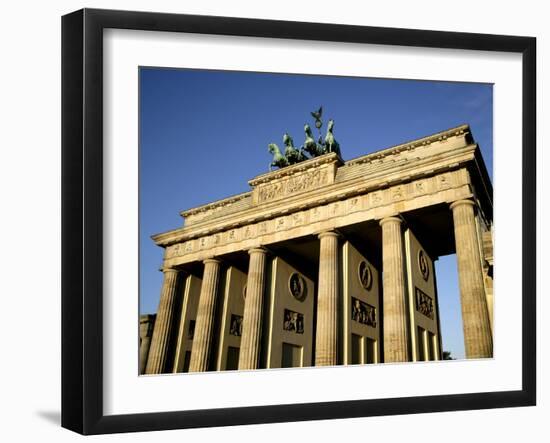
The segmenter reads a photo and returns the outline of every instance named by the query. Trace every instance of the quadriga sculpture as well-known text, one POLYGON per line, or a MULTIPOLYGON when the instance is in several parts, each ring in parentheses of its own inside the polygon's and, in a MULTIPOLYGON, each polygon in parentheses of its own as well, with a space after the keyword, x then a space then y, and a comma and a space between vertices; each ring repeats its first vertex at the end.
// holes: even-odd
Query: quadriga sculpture
POLYGON ((326 137, 323 139, 320 130, 323 124, 321 119, 323 111, 322 105, 317 111, 310 112, 315 121, 315 126, 319 131, 319 140, 315 141, 310 125, 306 123, 304 129, 306 137, 304 143, 299 149, 294 146, 292 137, 288 133, 284 133, 283 140, 285 147, 284 155, 280 150, 278 146, 274 143, 268 145, 269 152, 273 154, 273 159, 269 167, 270 171, 275 166, 281 168, 301 162, 310 158, 303 152, 307 152, 311 158, 334 152, 341 158, 340 144, 336 141, 333 133, 334 125, 334 119, 328 121, 326 137))

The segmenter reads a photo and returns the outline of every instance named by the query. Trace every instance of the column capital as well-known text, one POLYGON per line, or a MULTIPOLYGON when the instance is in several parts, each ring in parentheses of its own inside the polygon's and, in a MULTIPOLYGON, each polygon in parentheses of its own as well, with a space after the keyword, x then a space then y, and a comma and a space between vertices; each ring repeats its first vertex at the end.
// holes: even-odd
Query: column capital
POLYGON ((169 267, 162 267, 160 270, 164 273, 177 273, 182 272, 178 269, 169 267))
POLYGON ((221 260, 211 257, 203 260, 203 264, 211 263, 215 263, 220 264, 221 262, 221 260))
POLYGON ((401 224, 404 221, 400 218, 395 216, 391 216, 381 219, 379 222, 380 226, 382 226, 386 223, 391 221, 392 222, 401 224))
POLYGON ((318 238, 320 239, 324 237, 328 237, 330 236, 338 238, 341 237, 341 234, 333 230, 327 230, 329 231, 324 231, 318 234, 318 238))
POLYGON ((265 248, 261 246, 257 246, 259 247, 254 247, 248 250, 248 254, 251 255, 254 253, 260 253, 267 254, 268 252, 269 251, 265 248))
POLYGON ((452 210, 456 207, 464 205, 470 205, 474 207, 476 207, 476 203, 473 201, 469 199, 463 199, 452 202, 450 205, 450 209, 452 210))

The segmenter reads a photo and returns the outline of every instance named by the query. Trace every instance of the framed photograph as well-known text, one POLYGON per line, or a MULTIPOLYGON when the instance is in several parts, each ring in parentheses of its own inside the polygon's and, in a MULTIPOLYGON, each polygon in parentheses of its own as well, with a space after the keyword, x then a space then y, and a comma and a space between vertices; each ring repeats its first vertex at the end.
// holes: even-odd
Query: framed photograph
POLYGON ((93 434, 525 406, 536 404, 536 277, 535 38, 236 18, 84 9, 63 17, 62 24, 62 285, 62 426, 83 434, 93 434))

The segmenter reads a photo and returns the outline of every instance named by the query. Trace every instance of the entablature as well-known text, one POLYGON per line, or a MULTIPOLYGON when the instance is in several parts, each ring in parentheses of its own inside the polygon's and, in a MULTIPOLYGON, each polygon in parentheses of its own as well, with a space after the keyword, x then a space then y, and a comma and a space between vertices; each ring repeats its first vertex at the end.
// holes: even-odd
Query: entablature
MULTIPOLYGON (((320 186, 307 192, 298 191, 294 194, 290 191, 279 191, 287 197, 264 201, 256 204, 251 203, 248 207, 236 212, 192 224, 178 229, 154 236, 154 241, 161 246, 166 246, 189 239, 212 234, 264 220, 271 219, 280 215, 290 214, 347 198, 385 189, 393 185, 409 183, 419 178, 425 178, 457 169, 473 159, 477 145, 468 145, 457 149, 453 149, 444 155, 438 152, 431 156, 421 157, 417 160, 401 162, 394 162, 391 168, 377 168, 366 174, 320 186)), ((280 177, 281 187, 289 186, 289 182, 280 177)))

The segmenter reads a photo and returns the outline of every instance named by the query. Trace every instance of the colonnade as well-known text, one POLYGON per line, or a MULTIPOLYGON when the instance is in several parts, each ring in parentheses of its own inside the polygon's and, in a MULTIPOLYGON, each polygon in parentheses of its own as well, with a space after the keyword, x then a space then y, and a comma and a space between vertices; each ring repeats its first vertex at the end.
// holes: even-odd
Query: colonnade
MULTIPOLYGON (((493 349, 489 312, 484 290, 482 265, 475 221, 475 203, 471 200, 458 200, 449 205, 453 216, 466 355, 467 359, 492 357, 493 349)), ((407 317, 402 218, 397 215, 379 220, 382 232, 383 319, 384 362, 400 362, 409 361, 411 352, 407 317)), ((327 231, 319 234, 320 249, 315 346, 315 366, 338 365, 339 345, 338 340, 339 274, 338 254, 339 232, 327 231)), ((260 363, 263 312, 266 277, 267 250, 260 246, 248 251, 250 256, 239 359, 239 369, 257 369, 260 363)), ((213 337, 213 328, 220 276, 221 262, 217 257, 204 260, 204 269, 189 370, 194 371, 204 371, 208 369, 213 337)), ((145 373, 152 374, 165 372, 171 333, 174 326, 179 271, 175 269, 164 269, 164 279, 156 322, 145 373)))

